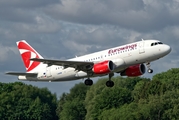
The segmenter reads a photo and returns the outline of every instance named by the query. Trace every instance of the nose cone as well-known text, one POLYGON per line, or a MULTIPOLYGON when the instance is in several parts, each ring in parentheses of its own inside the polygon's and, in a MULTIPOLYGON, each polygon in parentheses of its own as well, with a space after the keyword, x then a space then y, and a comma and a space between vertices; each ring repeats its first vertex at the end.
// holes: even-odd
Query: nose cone
POLYGON ((171 52, 171 47, 168 45, 164 45, 166 46, 162 46, 164 47, 162 48, 164 53, 167 55, 168 54, 171 52))

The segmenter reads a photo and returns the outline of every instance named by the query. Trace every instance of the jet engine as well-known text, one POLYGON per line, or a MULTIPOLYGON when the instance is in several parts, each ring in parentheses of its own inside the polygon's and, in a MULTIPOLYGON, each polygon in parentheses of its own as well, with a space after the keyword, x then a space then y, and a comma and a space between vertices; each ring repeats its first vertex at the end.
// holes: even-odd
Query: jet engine
POLYGON ((92 69, 95 74, 107 74, 111 72, 114 68, 114 65, 112 61, 108 60, 106 61, 105 61, 94 64, 93 69, 92 69))
POLYGON ((138 76, 143 75, 145 73, 146 69, 144 64, 138 64, 136 65, 130 66, 122 72, 121 71, 121 76, 135 77, 138 76))

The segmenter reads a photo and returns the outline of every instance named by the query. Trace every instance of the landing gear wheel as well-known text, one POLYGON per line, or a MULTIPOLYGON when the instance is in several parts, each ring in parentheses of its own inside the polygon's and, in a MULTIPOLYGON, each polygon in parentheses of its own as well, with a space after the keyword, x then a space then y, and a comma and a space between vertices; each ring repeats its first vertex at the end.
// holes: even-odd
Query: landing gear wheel
POLYGON ((148 69, 148 73, 153 73, 153 70, 152 69, 148 69))
POLYGON ((146 63, 146 65, 148 69, 148 71, 147 69, 148 73, 153 73, 153 71, 150 67, 150 63, 146 63))
POLYGON ((110 80, 109 79, 106 83, 106 86, 109 87, 113 87, 114 86, 114 82, 110 80))
POLYGON ((111 80, 111 79, 114 75, 114 73, 109 73, 109 79, 106 83, 106 86, 109 87, 113 87, 114 86, 114 82, 112 81, 111 80))
POLYGON ((85 85, 90 86, 94 83, 93 82, 91 79, 87 79, 84 81, 85 85))

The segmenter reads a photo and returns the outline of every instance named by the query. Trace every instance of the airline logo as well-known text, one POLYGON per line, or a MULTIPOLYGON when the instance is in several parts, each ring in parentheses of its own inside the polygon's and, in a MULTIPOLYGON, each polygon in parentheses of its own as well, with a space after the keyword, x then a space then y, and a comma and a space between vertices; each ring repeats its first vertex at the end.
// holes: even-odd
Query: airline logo
POLYGON ((24 41, 20 41, 18 44, 18 48, 20 52, 22 59, 26 68, 26 71, 29 72, 35 68, 40 64, 40 62, 32 61, 29 59, 34 58, 39 58, 38 54, 37 54, 33 48, 25 42, 24 41))
POLYGON ((137 44, 136 43, 134 44, 128 45, 114 49, 110 49, 108 52, 108 54, 110 54, 118 52, 125 50, 132 50, 137 48, 137 44))

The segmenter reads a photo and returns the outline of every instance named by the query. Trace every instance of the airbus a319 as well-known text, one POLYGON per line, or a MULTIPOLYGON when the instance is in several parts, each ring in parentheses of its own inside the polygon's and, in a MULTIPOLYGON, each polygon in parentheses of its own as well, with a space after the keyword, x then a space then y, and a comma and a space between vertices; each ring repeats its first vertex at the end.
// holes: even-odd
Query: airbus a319
POLYGON ((86 55, 66 60, 61 60, 45 59, 33 48, 24 40, 22 40, 17 42, 17 46, 20 52, 24 65, 26 69, 26 72, 7 72, 6 74, 19 76, 18 77, 19 80, 40 81, 47 81, 51 82, 76 80, 85 78, 84 84, 91 86, 93 82, 90 78, 99 76, 103 76, 108 75, 109 79, 106 83, 106 87, 113 87, 114 83, 111 79, 114 73, 118 73, 122 76, 136 77, 144 74, 147 68, 148 73, 152 73, 154 71, 150 67, 150 63, 161 58, 165 56, 171 52, 171 46, 164 44, 160 41, 156 40, 144 40, 124 45, 112 48, 86 55), (145 65, 143 65, 146 64, 146 68, 145 65))

